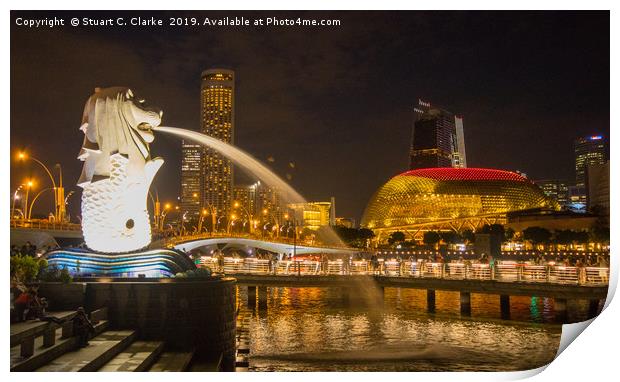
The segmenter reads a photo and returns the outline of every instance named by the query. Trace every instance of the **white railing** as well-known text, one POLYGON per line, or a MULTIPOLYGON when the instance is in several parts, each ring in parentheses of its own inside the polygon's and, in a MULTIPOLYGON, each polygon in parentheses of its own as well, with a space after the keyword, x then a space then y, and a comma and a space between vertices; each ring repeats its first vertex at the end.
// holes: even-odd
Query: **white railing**
POLYGON ((583 275, 583 279, 579 281, 584 284, 597 285, 607 285, 609 280, 609 268, 599 267, 586 267, 583 275))
POLYGON ((350 274, 355 275, 362 275, 369 274, 370 272, 369 262, 367 261, 352 261, 349 270, 350 274))
POLYGON ((492 265, 485 263, 459 262, 441 263, 437 262, 417 261, 379 260, 374 268, 372 261, 360 260, 347 262, 342 260, 317 261, 313 260, 292 260, 274 261, 265 259, 225 257, 221 268, 221 260, 215 257, 201 256, 199 262, 201 266, 209 267, 216 272, 222 272, 226 274, 285 275, 344 275, 377 275, 394 277, 446 279, 459 280, 492 280, 502 282, 548 283, 570 285, 607 285, 609 280, 609 267, 582 267, 551 265, 536 265, 513 262, 500 262, 492 265))
POLYGON ((341 260, 337 260, 331 261, 331 260, 326 262, 327 267, 328 268, 323 270, 326 274, 333 275, 339 275, 344 274, 343 261, 341 260))

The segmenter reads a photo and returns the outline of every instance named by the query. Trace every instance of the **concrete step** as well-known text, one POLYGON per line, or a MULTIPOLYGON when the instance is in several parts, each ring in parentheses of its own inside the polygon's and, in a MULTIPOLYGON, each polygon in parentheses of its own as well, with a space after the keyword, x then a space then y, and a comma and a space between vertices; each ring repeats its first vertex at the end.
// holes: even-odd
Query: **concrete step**
MULTIPOLYGON (((59 326, 51 322, 36 320, 30 320, 22 322, 16 323, 10 325, 10 347, 16 346, 24 339, 31 336, 39 336, 43 334, 48 327, 55 326, 59 326)), ((69 320, 77 313, 74 311, 58 311, 54 312, 47 312, 47 316, 52 316, 62 320, 69 320)))
POLYGON ((161 354, 159 358, 148 370, 150 372, 178 372, 187 371, 195 351, 191 351, 184 352, 180 351, 165 351, 161 354))
POLYGON ((188 370, 190 372, 217 372, 221 371, 222 355, 208 358, 197 359, 194 357, 191 363, 188 370))
MULTIPOLYGON (((20 346, 15 346, 10 349, 10 363, 12 372, 31 371, 35 370, 49 363, 58 357, 77 348, 77 337, 62 338, 62 334, 59 330, 56 334, 56 341, 53 346, 47 347, 43 347, 43 337, 36 337, 33 356, 26 358, 21 357, 20 352, 20 346)), ((100 321, 98 324, 94 325, 95 329, 94 337, 104 332, 108 327, 108 321, 100 321)))
POLYGON ((97 371, 108 372, 139 372, 148 370, 155 362, 163 350, 164 343, 159 341, 135 341, 109 361, 97 371))
POLYGON ((40 368, 35 370, 48 372, 57 371, 67 372, 86 371, 96 371, 120 352, 135 340, 137 336, 137 332, 133 330, 115 330, 113 331, 106 331, 90 340, 88 346, 66 353, 40 368))

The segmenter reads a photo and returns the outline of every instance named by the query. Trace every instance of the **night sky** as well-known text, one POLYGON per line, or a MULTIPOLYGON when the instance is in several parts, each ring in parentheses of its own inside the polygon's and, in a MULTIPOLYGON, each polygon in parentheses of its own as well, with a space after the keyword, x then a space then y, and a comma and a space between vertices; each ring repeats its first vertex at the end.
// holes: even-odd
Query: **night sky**
MULTIPOLYGON (((269 165, 282 177, 291 172, 291 185, 309 200, 324 200, 336 196, 337 215, 359 219, 373 192, 391 177, 407 169, 414 105, 419 97, 463 116, 468 166, 524 171, 531 178, 574 178, 573 139, 583 135, 609 135, 610 119, 609 12, 262 12, 223 12, 159 13, 145 12, 12 12, 10 17, 65 17, 106 17, 132 16, 185 17, 276 17, 340 18, 340 27, 87 27, 28 28, 11 25, 11 149, 25 149, 47 164, 62 163, 66 192, 73 190, 83 164, 76 159, 84 136, 79 129, 84 103, 95 87, 128 86, 164 111, 163 125, 199 130, 200 71, 212 67, 227 67, 237 71, 235 144, 269 165), (290 160, 296 164, 295 170, 286 170, 290 160), (266 162, 271 155, 276 162, 266 162)), ((179 193, 180 163, 180 140, 159 133, 150 150, 167 161, 153 182, 162 200, 174 200, 179 193)), ((46 182, 46 176, 33 164, 11 163, 11 192, 30 174, 46 182)), ((37 203, 40 211, 50 211, 52 195, 37 203)), ((79 192, 68 207, 73 216, 79 212, 79 192)), ((248 183, 255 179, 240 175, 238 182, 248 183)))

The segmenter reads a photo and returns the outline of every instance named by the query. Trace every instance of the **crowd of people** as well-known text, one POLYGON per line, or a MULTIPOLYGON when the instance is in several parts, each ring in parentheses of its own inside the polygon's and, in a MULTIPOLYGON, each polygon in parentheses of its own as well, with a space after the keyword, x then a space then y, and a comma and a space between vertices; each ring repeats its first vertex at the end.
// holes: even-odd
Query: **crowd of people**
POLYGON ((57 245, 46 245, 41 247, 37 247, 37 245, 33 244, 29 241, 26 241, 22 246, 15 245, 11 245, 10 250, 10 255, 13 256, 18 255, 35 257, 40 254, 47 252, 54 249, 58 249, 60 247, 57 245))
POLYGON ((12 309, 15 315, 15 322, 18 323, 35 320, 50 322, 61 325, 70 320, 72 323, 73 334, 77 337, 78 346, 83 347, 88 346, 88 340, 90 336, 94 331, 94 326, 88 317, 83 307, 79 307, 71 318, 67 319, 63 319, 47 314, 48 303, 45 298, 39 296, 38 287, 34 286, 30 286, 24 291, 14 285, 11 288, 11 293, 13 298, 12 309))

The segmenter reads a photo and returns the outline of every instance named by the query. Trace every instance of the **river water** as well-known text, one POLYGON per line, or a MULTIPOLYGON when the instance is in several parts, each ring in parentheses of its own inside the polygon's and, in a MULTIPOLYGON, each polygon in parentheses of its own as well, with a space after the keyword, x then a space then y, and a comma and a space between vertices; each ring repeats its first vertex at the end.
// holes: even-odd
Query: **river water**
MULTIPOLYGON (((426 294, 424 290, 386 288, 383 296, 364 285, 363 297, 355 296, 339 288, 267 288, 266 298, 258 296, 248 302, 247 289, 239 287, 238 300, 242 308, 253 311, 249 328, 250 340, 250 371, 497 371, 524 370, 542 366, 552 361, 558 349, 561 333, 561 325, 555 322, 552 299, 532 297, 510 297, 510 319, 501 319, 499 295, 471 294, 472 317, 460 316, 459 293, 436 291, 436 313, 426 312, 426 294)), ((575 301, 568 308, 570 321, 578 321, 587 318, 587 301, 575 301)))

